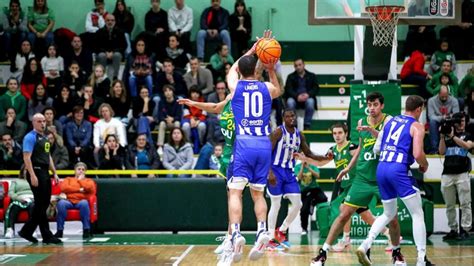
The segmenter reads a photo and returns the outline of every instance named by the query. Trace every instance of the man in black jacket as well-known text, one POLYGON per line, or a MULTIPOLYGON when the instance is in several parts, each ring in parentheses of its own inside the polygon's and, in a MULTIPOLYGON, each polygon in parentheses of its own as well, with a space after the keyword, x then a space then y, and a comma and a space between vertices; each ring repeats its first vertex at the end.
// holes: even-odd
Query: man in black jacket
POLYGON ((108 70, 107 72, 109 77, 113 77, 114 80, 117 79, 121 61, 123 57, 124 52, 127 46, 124 32, 120 29, 115 26, 116 25, 115 18, 112 14, 108 14, 106 18, 106 26, 100 29, 97 33, 98 52, 99 52, 97 61, 106 68, 108 63, 112 63, 112 71, 108 70))

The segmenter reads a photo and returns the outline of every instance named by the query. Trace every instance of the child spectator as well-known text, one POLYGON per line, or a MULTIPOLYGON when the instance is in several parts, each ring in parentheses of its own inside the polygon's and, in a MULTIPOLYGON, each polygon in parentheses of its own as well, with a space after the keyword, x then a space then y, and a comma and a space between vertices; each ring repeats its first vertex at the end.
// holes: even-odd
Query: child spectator
POLYGON ((220 163, 222 156, 223 148, 222 144, 216 144, 214 148, 214 152, 211 156, 209 162, 209 168, 212 170, 219 170, 220 168, 221 163, 220 163))
POLYGON ((442 63, 446 60, 451 61, 452 65, 452 70, 455 71, 457 66, 455 55, 452 51, 449 50, 449 43, 447 39, 442 39, 440 43, 440 50, 435 51, 431 58, 430 68, 432 72, 432 74, 434 74, 438 73, 441 69, 442 63))

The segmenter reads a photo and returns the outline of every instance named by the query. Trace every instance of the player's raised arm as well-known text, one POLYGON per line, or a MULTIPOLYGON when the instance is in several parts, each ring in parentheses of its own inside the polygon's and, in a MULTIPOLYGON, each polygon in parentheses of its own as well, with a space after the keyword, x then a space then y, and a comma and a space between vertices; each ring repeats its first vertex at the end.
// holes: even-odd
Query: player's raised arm
POLYGON ((268 73, 270 82, 265 82, 266 85, 269 90, 270 94, 273 100, 274 99, 279 97, 283 94, 284 90, 284 86, 280 86, 277 75, 275 70, 275 66, 278 61, 278 59, 273 58, 275 59, 270 59, 269 63, 265 64, 263 64, 268 73))
MULTIPOLYGON (((327 160, 328 162, 325 163, 327 163, 332 160, 332 158, 330 158, 326 155, 327 156, 318 155, 314 154, 310 149, 303 134, 301 134, 301 150, 304 154, 306 156, 316 161, 318 161, 322 162, 327 160)), ((319 166, 321 165, 316 165, 319 166)), ((324 165, 323 163, 322 165, 324 165)))
POLYGON ((427 170, 428 166, 428 162, 425 155, 424 150, 423 144, 425 133, 424 127, 421 123, 417 122, 415 122, 411 125, 410 132, 410 133, 413 137, 413 155, 418 164, 419 164, 420 168, 419 168, 421 172, 425 172, 427 170))
POLYGON ((191 107, 195 107, 200 109, 209 113, 217 114, 221 113, 224 107, 230 99, 230 96, 228 95, 225 100, 218 103, 200 102, 193 101, 189 99, 184 98, 182 99, 178 99, 177 102, 181 105, 185 105, 191 107))

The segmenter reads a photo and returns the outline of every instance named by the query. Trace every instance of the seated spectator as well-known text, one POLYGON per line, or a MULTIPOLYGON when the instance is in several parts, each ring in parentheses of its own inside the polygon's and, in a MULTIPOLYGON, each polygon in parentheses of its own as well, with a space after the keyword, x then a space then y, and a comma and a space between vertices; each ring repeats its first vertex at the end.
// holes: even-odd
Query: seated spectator
POLYGON ((171 7, 168 11, 168 24, 170 33, 176 35, 180 44, 180 48, 184 49, 185 53, 191 53, 190 37, 193 26, 193 10, 189 6, 185 5, 184 0, 175 0, 175 6, 171 7))
POLYGON ((231 38, 232 42, 237 44, 237 57, 243 56, 248 49, 248 43, 251 38, 252 22, 251 17, 249 13, 246 8, 245 0, 236 0, 234 7, 234 13, 230 15, 229 20, 229 25, 231 38))
MULTIPOLYGON (((204 140, 206 133, 206 120, 207 112, 204 111, 196 107, 185 106, 183 110, 182 128, 184 132, 187 140, 192 140, 194 154, 198 154, 201 146, 204 144, 204 140)), ((196 87, 191 87, 189 94, 189 99, 196 102, 204 102, 203 98, 199 91, 196 87)))
POLYGON ((63 125, 64 125, 72 119, 72 111, 74 106, 76 105, 77 101, 75 93, 71 93, 70 88, 65 84, 63 84, 59 94, 53 101, 53 107, 56 111, 56 117, 57 115, 59 121, 63 125))
POLYGON ((94 39, 96 36, 97 31, 105 26, 105 19, 108 14, 105 8, 104 0, 94 0, 95 6, 86 16, 85 26, 86 32, 82 33, 80 38, 84 41, 84 45, 88 50, 95 51, 97 47, 94 39))
POLYGON ((106 67, 111 65, 113 66, 108 68, 108 76, 113 77, 114 81, 118 77, 120 65, 127 45, 125 37, 125 33, 120 29, 116 27, 115 18, 111 13, 106 16, 106 26, 103 28, 97 31, 96 38, 96 42, 98 45, 98 55, 97 62, 106 68, 106 67))
POLYGON ((177 103, 177 99, 174 95, 174 87, 171 85, 165 85, 163 88, 164 100, 160 101, 157 109, 158 111, 155 119, 159 124, 159 128, 158 139, 157 143, 159 152, 162 152, 162 148, 164 144, 165 136, 165 131, 175 127, 179 128, 182 117, 182 107, 177 103))
POLYGON ((41 83, 46 87, 47 82, 42 69, 39 61, 35 58, 30 58, 27 62, 24 68, 23 74, 21 82, 21 92, 27 100, 30 100, 37 85, 41 83))
POLYGON ((431 75, 424 71, 424 64, 428 57, 423 53, 415 49, 411 54, 410 58, 403 64, 400 75, 402 84, 413 84, 418 86, 417 94, 425 99, 425 100, 431 97, 429 92, 426 89, 427 80, 432 79, 431 75))
POLYGON ((69 158, 68 151, 64 144, 62 137, 55 133, 51 132, 49 132, 47 136, 50 144, 50 151, 51 157, 57 170, 63 170, 68 168, 69 164, 69 158))
POLYGON ((131 97, 134 98, 138 96, 138 92, 137 89, 140 84, 145 84, 151 94, 153 87, 152 67, 154 66, 154 58, 147 53, 146 44, 144 39, 138 39, 135 44, 135 48, 128 58, 127 61, 126 67, 124 71, 124 81, 128 78, 128 82, 131 97))
POLYGON ((452 51, 449 50, 449 43, 447 39, 442 39, 440 43, 440 49, 434 52, 434 53, 431 58, 430 68, 433 74, 434 74, 438 73, 441 69, 442 63, 446 60, 451 62, 452 64, 452 70, 455 71, 457 65, 455 55, 452 51))
POLYGON ((52 98, 48 96, 45 86, 43 84, 39 83, 40 84, 37 84, 32 96, 28 103, 28 118, 31 122, 34 115, 34 114, 43 112, 44 108, 48 107, 52 107, 53 103, 53 99, 52 98))
POLYGON ((88 165, 91 166, 93 160, 91 160, 92 154, 92 124, 84 118, 84 108, 81 106, 75 106, 73 109, 73 119, 66 124, 65 132, 66 138, 66 144, 68 148, 69 152, 70 160, 71 164, 83 161, 88 165))
POLYGON ((111 88, 109 90, 108 97, 105 98, 105 102, 111 106, 115 113, 114 117, 120 120, 126 128, 128 126, 129 122, 128 114, 130 109, 130 100, 128 96, 127 97, 127 92, 124 83, 120 80, 115 80, 112 84, 111 88))
MULTIPOLYGON (((467 70, 466 76, 464 77, 460 83, 458 90, 459 90, 459 93, 464 93, 462 94, 466 95, 470 94, 470 92, 474 91, 474 66, 471 67, 471 68, 467 70)), ((474 118, 473 116, 469 116, 472 118, 474 118)))
POLYGON ((172 85, 174 88, 174 94, 179 97, 187 97, 188 91, 182 75, 175 70, 173 63, 170 59, 165 59, 163 63, 163 71, 158 72, 156 83, 156 90, 159 96, 163 91, 164 85, 172 85))
POLYGON ((101 98, 96 96, 94 92, 94 88, 93 87, 89 85, 85 85, 82 90, 78 93, 79 98, 78 103, 84 107, 85 115, 87 120, 93 123, 97 122, 99 119, 99 107, 103 104, 104 100, 101 98))
POLYGON ((133 112, 134 124, 137 130, 137 134, 145 134, 147 137, 147 141, 153 146, 153 140, 151 136, 151 124, 153 124, 155 120, 153 116, 153 111, 155 107, 155 103, 151 99, 149 95, 148 89, 144 85, 140 89, 138 98, 134 99, 133 106, 133 112))
POLYGON ((223 80, 218 80, 215 86, 215 91, 208 95, 208 102, 217 103, 218 103, 225 100, 228 94, 227 85, 223 80))
MULTIPOLYGON (((151 143, 147 142, 147 136, 144 134, 138 134, 137 138, 135 143, 131 145, 128 149, 128 153, 127 160, 128 169, 145 170, 155 170, 161 168, 161 163, 160 158, 158 154, 151 143)), ((155 176, 154 174, 150 174, 146 176, 149 178, 154 178, 155 176)), ((136 178, 139 176, 135 174, 132 174, 131 177, 136 178)))
POLYGON ((211 56, 210 61, 210 70, 212 71, 214 80, 216 80, 220 79, 225 80, 226 77, 225 72, 225 64, 229 63, 231 66, 234 62, 234 60, 231 55, 228 46, 224 44, 219 44, 216 50, 216 53, 211 56))
POLYGON ((56 117, 56 110, 51 107, 47 107, 43 109, 42 114, 45 116, 46 126, 47 131, 51 131, 55 132, 61 136, 62 138, 63 134, 63 128, 62 123, 55 119, 56 117))
POLYGON ((127 139, 126 134, 125 127, 122 122, 114 117, 115 113, 111 106, 107 103, 103 103, 99 108, 100 118, 94 125, 93 138, 93 143, 95 148, 94 153, 97 154, 100 148, 102 148, 104 143, 106 142, 106 136, 110 135, 114 135, 114 137, 121 147, 127 147, 127 139))
POLYGON ((13 180, 10 184, 8 194, 11 199, 11 202, 6 213, 9 215, 5 217, 5 225, 4 225, 6 229, 5 234, 5 238, 10 239, 15 238, 15 224, 19 215, 20 211, 26 210, 31 218, 33 214, 34 198, 33 193, 27 180, 27 172, 23 166, 17 179, 13 180))
POLYGON ((231 46, 231 42, 230 35, 228 29, 229 17, 229 13, 226 9, 221 7, 221 0, 211 0, 211 7, 204 9, 201 15, 200 20, 200 29, 197 34, 196 40, 197 48, 197 56, 201 61, 204 59, 205 43, 206 40, 216 39, 226 44, 228 48, 230 54, 231 46))
POLYGON ((285 86, 285 92, 287 96, 287 107, 290 109, 303 108, 305 109, 304 122, 304 128, 305 130, 310 128, 312 119, 314 112, 317 107, 316 98, 315 98, 319 91, 319 85, 315 74, 306 70, 304 62, 301 58, 294 60, 294 65, 295 71, 288 75, 285 86))
POLYGON ((442 81, 441 75, 448 75, 450 80, 448 84, 452 86, 448 87, 450 94, 455 97, 458 97, 458 86, 459 84, 458 79, 456 75, 452 70, 452 65, 451 61, 446 60, 442 62, 441 70, 437 73, 438 74, 433 75, 432 79, 426 84, 426 89, 432 92, 434 96, 439 90, 438 86, 439 87, 442 81))
POLYGON ((448 87, 444 85, 440 89, 439 93, 429 99, 427 107, 429 123, 429 134, 431 147, 430 148, 430 154, 437 154, 439 145, 439 129, 441 120, 446 118, 455 113, 459 113, 459 105, 457 99, 449 95, 448 87))
POLYGON ((2 122, 0 122, 0 136, 6 134, 8 134, 13 137, 16 142, 18 143, 22 143, 23 139, 23 138, 26 134, 27 126, 24 122, 17 119, 16 112, 14 108, 10 107, 6 109, 5 120, 2 122))
POLYGON ((32 46, 35 47, 37 39, 44 40, 46 48, 54 42, 54 37, 53 30, 55 22, 55 15, 52 9, 48 8, 47 1, 43 0, 34 0, 34 4, 32 9, 28 14, 28 27, 30 31, 28 38, 32 46))
POLYGON ((62 81, 62 77, 64 69, 64 61, 62 57, 56 55, 57 51, 57 47, 53 44, 48 47, 48 55, 41 59, 41 65, 45 76, 47 80, 48 94, 50 97, 55 98, 59 93, 60 88, 62 81))
POLYGON ((442 75, 435 75, 438 79, 438 84, 434 89, 430 87, 430 83, 434 83, 433 80, 435 77, 429 82, 427 86, 427 90, 433 95, 437 95, 439 92, 441 86, 444 85, 448 87, 449 92, 451 96, 457 97, 458 95, 458 84, 454 82, 451 78, 451 75, 444 73, 440 74, 442 75))
POLYGON ((221 163, 220 162, 222 158, 223 148, 222 144, 218 144, 214 146, 214 152, 211 156, 209 162, 209 166, 211 170, 219 170, 220 168, 221 163))
POLYGON ((27 109, 27 101, 25 97, 21 93, 19 89, 19 82, 14 78, 12 77, 7 80, 6 84, 7 90, 4 94, 0 96, 0 120, 4 120, 6 110, 9 108, 14 108, 16 112, 16 118, 21 121, 26 121, 27 109))
POLYGON ((19 0, 10 0, 9 8, 3 17, 2 23, 4 32, 4 52, 6 53, 7 57, 11 63, 11 67, 10 70, 12 73, 16 71, 14 68, 15 64, 15 58, 17 51, 18 47, 20 47, 23 40, 25 40, 28 32, 27 23, 27 13, 21 8, 21 4, 19 0))
POLYGON ((109 93, 111 86, 111 82, 108 76, 106 75, 104 66, 100 64, 96 64, 94 68, 94 73, 92 73, 88 80, 88 82, 94 89, 94 93, 99 97, 103 99, 105 99, 109 93))
POLYGON ((144 36, 148 46, 154 48, 153 52, 156 54, 162 54, 165 48, 166 44, 168 40, 167 38, 169 33, 168 22, 168 16, 166 11, 161 8, 161 0, 151 0, 151 6, 150 10, 146 13, 145 18, 145 31, 142 36, 144 36))
POLYGON ((170 59, 172 61, 176 71, 182 75, 186 73, 186 68, 189 60, 189 56, 183 48, 179 48, 179 42, 177 36, 173 34, 169 36, 169 40, 168 45, 165 49, 163 54, 159 56, 159 60, 156 64, 160 69, 162 66, 161 62, 166 59, 170 59))
POLYGON ((115 6, 113 13, 116 19, 116 24, 118 28, 122 30, 125 34, 125 36, 127 44, 127 48, 125 52, 125 57, 129 57, 128 56, 131 52, 131 35, 134 27, 134 23, 135 23, 133 14, 130 11, 127 6, 125 2, 125 0, 117 0, 115 6))
POLYGON ((99 169, 108 170, 121 170, 125 169, 126 157, 126 153, 125 148, 118 143, 117 135, 112 134, 108 134, 105 138, 104 144, 103 144, 98 153, 99 169))
POLYGON ((81 69, 79 65, 76 61, 73 61, 68 68, 64 76, 64 83, 67 84, 71 91, 75 94, 82 89, 82 88, 86 83, 86 77, 83 73, 85 72, 81 70, 81 69))
POLYGON ((15 141, 10 133, 4 133, 0 135, 1 139, 0 148, 0 170, 16 170, 20 169, 21 165, 23 164, 22 149, 19 144, 15 141))
POLYGON ((199 59, 196 57, 191 57, 189 61, 190 67, 190 71, 184 74, 183 78, 186 84, 188 91, 191 86, 196 85, 201 92, 204 97, 206 97, 213 92, 213 79, 211 71, 209 69, 201 67, 199 59))
MULTIPOLYGON (((170 170, 191 170, 193 163, 193 152, 191 144, 187 140, 182 129, 177 127, 171 129, 169 136, 169 141, 164 145, 163 152, 163 165, 165 169, 170 170)), ((182 174, 177 177, 189 177, 191 176, 182 174)), ((174 177, 172 174, 168 174, 167 178, 174 177)))
POLYGON ((21 78, 23 74, 24 68, 28 60, 35 58, 35 54, 33 52, 31 44, 28 40, 23 40, 21 43, 20 51, 16 54, 15 60, 11 62, 10 70, 11 72, 16 78, 21 79, 21 78))
POLYGON ((74 36, 71 42, 71 49, 65 54, 64 59, 65 69, 69 69, 74 62, 77 63, 81 71, 77 74, 84 77, 88 77, 91 74, 93 65, 93 57, 91 51, 83 48, 82 40, 80 36, 74 36))
POLYGON ((75 176, 65 178, 60 184, 61 192, 66 194, 66 199, 60 199, 57 204, 57 214, 56 218, 57 226, 57 230, 55 237, 59 238, 63 237, 64 226, 67 215, 67 210, 72 209, 78 209, 80 212, 81 221, 83 226, 83 238, 87 238, 91 237, 90 216, 90 212, 91 212, 88 201, 89 197, 96 194, 96 186, 94 180, 86 177, 87 167, 85 163, 77 162, 74 167, 75 176))

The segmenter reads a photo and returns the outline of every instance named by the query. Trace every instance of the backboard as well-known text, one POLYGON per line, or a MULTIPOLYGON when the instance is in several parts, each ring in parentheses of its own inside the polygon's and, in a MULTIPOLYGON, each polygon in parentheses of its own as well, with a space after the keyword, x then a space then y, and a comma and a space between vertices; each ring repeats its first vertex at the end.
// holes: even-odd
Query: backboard
POLYGON ((367 6, 388 5, 402 6, 406 8, 401 14, 398 24, 423 25, 451 25, 460 23, 461 19, 461 1, 457 0, 309 0, 309 6, 308 10, 309 14, 308 21, 309 25, 337 25, 341 24, 345 25, 349 24, 354 25, 370 25, 370 20, 366 8, 367 6))

